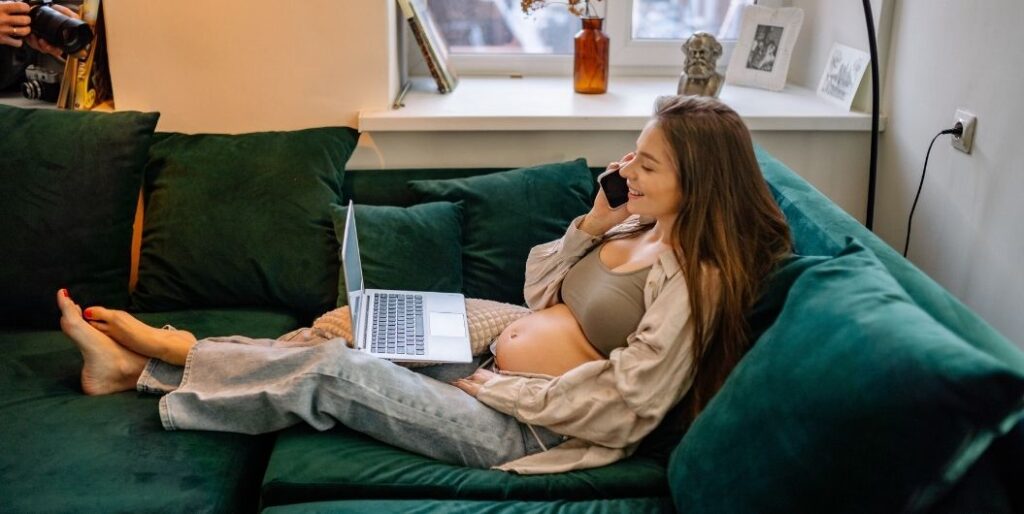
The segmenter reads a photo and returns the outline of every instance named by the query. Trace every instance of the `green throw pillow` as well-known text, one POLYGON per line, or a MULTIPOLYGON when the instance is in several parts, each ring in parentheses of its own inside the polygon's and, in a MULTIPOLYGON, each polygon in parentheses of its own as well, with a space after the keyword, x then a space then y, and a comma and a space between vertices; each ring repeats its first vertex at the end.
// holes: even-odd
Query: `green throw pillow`
POLYGON ((338 279, 337 248, 329 206, 340 201, 344 167, 356 145, 358 134, 353 128, 335 127, 282 132, 271 132, 234 135, 200 135, 168 134, 152 145, 145 180, 145 216, 137 287, 133 299, 136 309, 148 311, 211 307, 275 307, 287 309, 308 320, 335 306, 338 279))
POLYGON ((421 201, 462 201, 465 208, 463 256, 464 293, 467 297, 482 298, 522 305, 526 257, 533 246, 561 237, 572 219, 589 210, 594 184, 585 160, 581 159, 459 179, 410 181, 409 185, 421 201))
POLYGON ((55 301, 57 289, 67 287, 75 300, 87 305, 100 304, 121 308, 128 306, 132 230, 147 153, 159 114, 133 112, 99 113, 41 109, 22 109, 0 105, 0 230, 6 242, 0 256, 0 326, 57 327, 59 316, 55 301))
MULTIPOLYGON (((355 205, 355 214, 364 288, 444 292, 460 292, 462 288, 462 210, 459 204, 448 202, 433 202, 406 207, 355 205)), ((331 209, 338 245, 342 244, 348 207, 333 204, 331 209)), ((347 305, 345 274, 339 274, 337 307, 347 305)))
POLYGON ((1024 408, 1024 370, 1013 369, 971 346, 917 307, 870 251, 854 241, 836 257, 809 268, 796 281, 777 320, 739 364, 716 397, 694 423, 671 458, 669 479, 677 509, 686 513, 777 512, 916 512, 926 509, 965 472, 995 437, 1009 430, 1024 408))

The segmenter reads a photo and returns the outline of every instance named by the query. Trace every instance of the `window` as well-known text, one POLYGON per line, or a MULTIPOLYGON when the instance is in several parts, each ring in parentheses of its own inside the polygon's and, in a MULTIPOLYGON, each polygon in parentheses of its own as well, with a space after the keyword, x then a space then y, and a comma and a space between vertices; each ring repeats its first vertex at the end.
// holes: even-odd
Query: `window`
POLYGON ((633 39, 670 39, 683 40, 693 33, 699 31, 709 32, 724 40, 735 40, 739 8, 751 2, 711 0, 634 0, 631 15, 633 21, 631 34, 633 39), (722 22, 728 22, 724 27, 722 22))
MULTIPOLYGON (((446 38, 456 68, 460 74, 570 74, 574 34, 579 31, 579 20, 562 5, 552 4, 526 15, 522 13, 519 0, 425 0, 435 22, 446 38)), ((605 31, 611 39, 612 72, 618 74, 678 74, 683 58, 680 48, 683 39, 700 30, 715 34, 726 48, 726 55, 719 59, 719 65, 724 68, 738 29, 739 13, 744 5, 751 4, 755 0, 602 0, 597 7, 605 16, 605 31)))
POLYGON ((573 36, 579 29, 579 22, 563 6, 553 6, 539 10, 528 16, 522 13, 519 0, 429 0, 427 5, 435 22, 446 38, 450 52, 457 54, 483 54, 487 55, 504 54, 532 54, 537 55, 572 54, 573 36))

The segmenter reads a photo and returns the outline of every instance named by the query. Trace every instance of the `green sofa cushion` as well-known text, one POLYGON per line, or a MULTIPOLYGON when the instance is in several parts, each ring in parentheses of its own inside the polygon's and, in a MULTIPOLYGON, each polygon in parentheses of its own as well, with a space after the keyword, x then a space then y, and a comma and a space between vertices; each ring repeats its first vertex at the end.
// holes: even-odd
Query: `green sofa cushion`
POLYGON ((343 427, 320 433, 307 426, 300 425, 280 432, 265 474, 262 498, 263 505, 268 506, 315 501, 349 499, 389 499, 410 498, 516 500, 569 500, 645 496, 664 496, 668 493, 664 466, 654 459, 636 456, 607 467, 550 475, 518 475, 501 471, 475 469, 446 464, 387 445, 343 427))
MULTIPOLYGON (((251 512, 257 508, 260 479, 274 438, 211 432, 165 432, 160 424, 156 396, 132 392, 96 397, 84 396, 80 388, 81 354, 60 331, 0 331, 0 435, 0 510, 9 512, 251 512)), ((272 337, 296 328, 297 320, 290 315, 268 311, 188 311, 144 315, 143 320, 154 325, 170 324, 195 331, 198 336, 240 333, 257 337, 272 337)))
POLYGON ((234 335, 242 335, 254 338, 276 338, 301 326, 301 320, 291 313, 283 310, 259 309, 204 309, 143 313, 133 313, 138 319, 152 326, 161 327, 168 324, 178 329, 187 330, 198 338, 234 335))
POLYGON ((567 514, 675 513, 669 497, 660 498, 628 498, 605 500, 575 501, 556 500, 552 501, 468 501, 408 500, 360 500, 304 503, 267 508, 262 511, 263 514, 311 514, 348 513, 385 514, 567 514))
POLYGON ((836 257, 809 268, 795 281, 779 318, 741 362, 672 455, 669 478, 679 512, 889 512, 927 508, 957 480, 995 438, 1009 430, 1024 408, 1024 367, 1010 367, 971 347, 916 306, 870 251, 854 241, 836 257))
POLYGON ((0 105, 0 230, 6 242, 0 256, 0 326, 57 328, 59 316, 55 301, 56 290, 66 286, 78 301, 121 308, 128 306, 132 230, 147 152, 159 114, 131 112, 107 113, 74 112, 45 109, 22 109, 0 105))
MULTIPOLYGON (((462 292, 462 210, 459 204, 448 202, 431 202, 407 207, 355 205, 355 214, 364 286, 368 288, 381 289, 443 292, 462 292)), ((331 211, 338 244, 342 245, 348 206, 333 205, 331 211)), ((347 305, 347 293, 344 274, 341 273, 338 285, 338 306, 347 305)))
POLYGON ((337 249, 329 205, 340 202, 344 167, 356 145, 357 133, 351 128, 338 127, 235 135, 204 135, 166 134, 152 146, 145 176, 145 216, 137 286, 132 299, 138 310, 149 311, 213 307, 273 307, 291 309, 310 319, 335 306, 338 278, 337 249))
POLYGON ((408 183, 421 201, 462 201, 465 208, 463 258, 464 293, 467 297, 482 298, 522 305, 526 257, 533 246, 561 237, 573 218, 588 211, 594 184, 584 158, 573 161, 543 165, 473 177, 444 180, 415 180, 408 183))

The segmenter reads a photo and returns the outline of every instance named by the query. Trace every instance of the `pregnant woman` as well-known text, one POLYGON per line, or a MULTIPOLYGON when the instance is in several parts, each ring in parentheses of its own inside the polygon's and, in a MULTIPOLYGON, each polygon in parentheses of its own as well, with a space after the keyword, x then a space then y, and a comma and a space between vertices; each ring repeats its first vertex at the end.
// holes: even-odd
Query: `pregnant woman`
POLYGON ((749 132, 736 112, 710 97, 659 97, 654 115, 638 137, 635 150, 609 166, 627 180, 629 195, 625 206, 613 210, 600 190, 589 213, 572 221, 562 238, 533 248, 527 260, 525 297, 532 312, 506 327, 492 346, 496 368, 465 369, 453 383, 427 376, 432 368, 453 370, 448 364, 414 371, 350 349, 342 338, 307 347, 288 347, 275 340, 255 340, 238 336, 198 340, 186 331, 151 328, 123 312, 92 306, 83 312, 63 290, 57 294, 62 328, 83 353, 82 385, 86 394, 105 394, 134 389, 163 395, 158 406, 164 428, 259 433, 278 430, 303 421, 322 431, 338 422, 384 442, 450 463, 525 473, 549 473, 601 466, 628 456, 681 400, 691 421, 704 407, 751 344, 743 315, 758 297, 762 281, 791 249, 789 229, 769 192, 755 160, 749 132))

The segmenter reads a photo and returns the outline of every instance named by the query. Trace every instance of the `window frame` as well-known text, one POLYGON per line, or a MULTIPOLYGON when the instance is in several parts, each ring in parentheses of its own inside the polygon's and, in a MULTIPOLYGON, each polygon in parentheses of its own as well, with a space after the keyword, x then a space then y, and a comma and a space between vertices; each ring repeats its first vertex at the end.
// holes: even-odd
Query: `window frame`
MULTIPOLYGON (((683 40, 649 40, 632 38, 632 16, 634 0, 604 0, 606 7, 604 30, 610 38, 610 75, 615 76, 673 76, 680 74, 684 58, 681 48, 683 40)), ((453 54, 449 57, 458 74, 468 76, 568 76, 572 74, 572 54, 548 55, 526 54, 453 54)), ((413 43, 406 45, 411 75, 427 75, 426 66, 418 56, 418 47, 413 43)), ((736 43, 731 41, 722 41, 723 53, 717 64, 720 72, 724 72, 736 43)), ((783 0, 755 0, 755 4, 777 7, 783 4, 783 0)))

